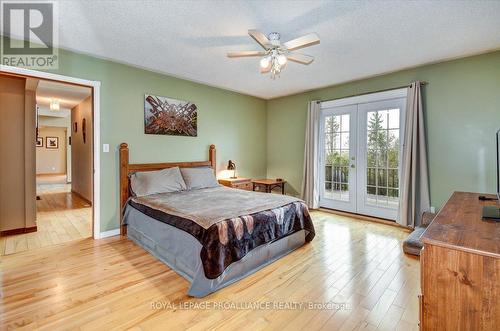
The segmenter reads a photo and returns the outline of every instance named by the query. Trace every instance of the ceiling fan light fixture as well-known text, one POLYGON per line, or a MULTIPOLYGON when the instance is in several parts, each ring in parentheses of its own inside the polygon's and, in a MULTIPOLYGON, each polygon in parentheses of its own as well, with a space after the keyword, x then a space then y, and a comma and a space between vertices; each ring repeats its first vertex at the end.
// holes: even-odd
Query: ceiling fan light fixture
POLYGON ((268 68, 270 64, 272 59, 270 55, 263 57, 260 61, 260 65, 262 69, 268 68))
POLYGON ((248 51, 228 52, 227 56, 231 58, 240 57, 246 57, 257 56, 261 57, 259 64, 261 68, 261 74, 270 73, 270 77, 274 79, 279 76, 289 60, 301 64, 307 65, 314 61, 314 57, 307 55, 293 52, 296 50, 318 44, 320 43, 319 36, 315 33, 310 33, 301 37, 293 39, 285 43, 281 43, 280 38, 280 34, 276 32, 272 32, 267 36, 256 29, 248 30, 248 34, 264 49, 260 51, 248 51))
POLYGON ((282 66, 284 66, 287 62, 287 57, 283 54, 281 54, 277 56, 277 60, 279 65, 282 66))

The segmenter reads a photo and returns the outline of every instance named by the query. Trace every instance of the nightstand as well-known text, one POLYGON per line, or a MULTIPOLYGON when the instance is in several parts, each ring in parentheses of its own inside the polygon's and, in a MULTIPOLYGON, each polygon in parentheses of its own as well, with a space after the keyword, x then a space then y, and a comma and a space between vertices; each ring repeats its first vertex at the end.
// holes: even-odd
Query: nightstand
POLYGON ((254 192, 257 188, 259 191, 263 188, 265 193, 272 193, 273 188, 278 188, 281 190, 281 194, 285 194, 285 185, 286 181, 282 180, 279 181, 274 179, 259 179, 257 180, 252 180, 252 189, 254 192))
POLYGON ((220 179, 218 180, 219 184, 229 187, 239 189, 245 190, 252 191, 253 187, 252 182, 250 178, 241 178, 237 177, 239 178, 232 178, 220 179))

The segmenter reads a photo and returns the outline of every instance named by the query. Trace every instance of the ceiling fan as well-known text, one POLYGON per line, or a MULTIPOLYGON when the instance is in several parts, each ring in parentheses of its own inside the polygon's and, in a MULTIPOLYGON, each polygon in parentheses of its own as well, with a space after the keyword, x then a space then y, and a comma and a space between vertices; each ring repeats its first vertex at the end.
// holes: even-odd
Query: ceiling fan
POLYGON ((276 32, 270 33, 267 37, 261 32, 257 30, 248 30, 248 34, 265 50, 261 51, 242 51, 228 52, 227 55, 229 58, 244 57, 252 57, 257 56, 262 57, 260 61, 261 73, 271 73, 271 78, 274 79, 278 76, 286 64, 288 60, 307 65, 313 62, 314 57, 307 55, 294 52, 296 50, 321 43, 319 37, 316 33, 310 33, 303 36, 284 43, 280 43, 280 34, 276 32))

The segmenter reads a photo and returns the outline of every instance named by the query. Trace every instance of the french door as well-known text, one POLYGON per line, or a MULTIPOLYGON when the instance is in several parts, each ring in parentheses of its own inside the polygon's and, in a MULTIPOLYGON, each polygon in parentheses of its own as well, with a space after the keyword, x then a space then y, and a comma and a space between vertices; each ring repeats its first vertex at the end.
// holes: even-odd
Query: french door
POLYGON ((322 147, 322 153, 320 153, 320 183, 321 187, 320 200, 320 205, 324 207, 352 212, 356 212, 356 177, 355 172, 357 152, 356 148, 357 114, 357 105, 348 105, 326 109, 321 113, 320 136, 320 150, 322 147))
POLYGON ((320 206, 355 213, 396 220, 399 208, 402 144, 406 101, 406 89, 390 92, 339 100, 322 105, 320 121, 320 157, 319 161, 320 171, 320 206))

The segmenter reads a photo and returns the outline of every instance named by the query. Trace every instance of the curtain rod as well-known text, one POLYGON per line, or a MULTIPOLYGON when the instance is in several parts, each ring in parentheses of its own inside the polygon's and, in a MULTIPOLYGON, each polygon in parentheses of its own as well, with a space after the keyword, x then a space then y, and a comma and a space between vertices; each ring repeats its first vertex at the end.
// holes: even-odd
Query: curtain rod
MULTIPOLYGON (((405 85, 397 87, 390 88, 374 91, 367 92, 351 95, 341 97, 325 100, 318 100, 317 103, 327 102, 341 99, 359 96, 370 94, 383 92, 400 89, 403 88, 407 88, 411 86, 411 84, 407 84, 409 85, 405 85)), ((421 81, 420 84, 422 85, 426 85, 429 83, 425 81, 421 81)))

